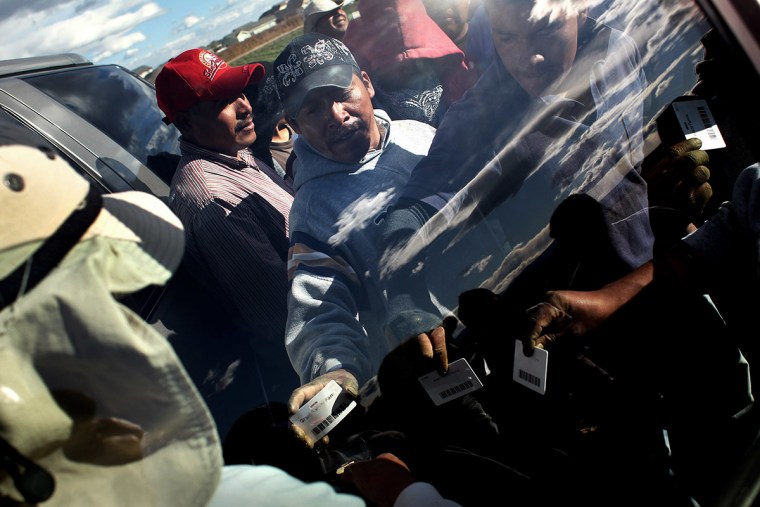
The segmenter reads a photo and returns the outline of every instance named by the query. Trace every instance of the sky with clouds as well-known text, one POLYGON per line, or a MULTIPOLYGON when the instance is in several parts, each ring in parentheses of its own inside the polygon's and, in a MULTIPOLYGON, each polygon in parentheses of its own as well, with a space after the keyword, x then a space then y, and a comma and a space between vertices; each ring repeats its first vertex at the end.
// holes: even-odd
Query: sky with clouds
POLYGON ((114 63, 133 69, 141 65, 157 66, 183 50, 204 45, 223 37, 239 26, 258 19, 261 14, 275 4, 276 0, 9 0, 0 0, 0 60, 70 52, 78 53, 97 63, 114 63))

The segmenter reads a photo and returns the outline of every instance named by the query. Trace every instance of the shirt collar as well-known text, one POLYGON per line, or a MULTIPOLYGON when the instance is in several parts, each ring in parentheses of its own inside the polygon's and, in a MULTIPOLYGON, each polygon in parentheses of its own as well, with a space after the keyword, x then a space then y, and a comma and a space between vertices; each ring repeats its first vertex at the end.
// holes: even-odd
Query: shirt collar
POLYGON ((366 155, 358 163, 363 164, 375 157, 386 148, 390 140, 391 122, 386 112, 380 109, 374 109, 374 117, 377 123, 380 136, 378 147, 374 149, 370 149, 366 155))
POLYGON ((189 155, 210 160, 227 166, 233 169, 242 169, 249 167, 259 170, 259 168, 252 153, 248 147, 239 151, 239 157, 234 157, 205 148, 180 137, 180 147, 183 155, 189 155))

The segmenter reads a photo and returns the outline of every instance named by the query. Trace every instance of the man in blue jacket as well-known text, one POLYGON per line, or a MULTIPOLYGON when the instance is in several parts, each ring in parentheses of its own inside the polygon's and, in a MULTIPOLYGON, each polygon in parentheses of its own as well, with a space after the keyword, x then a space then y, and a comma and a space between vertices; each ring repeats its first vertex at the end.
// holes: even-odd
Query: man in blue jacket
POLYGON ((370 77, 359 68, 350 52, 342 42, 317 33, 309 33, 293 40, 277 58, 274 65, 278 91, 289 122, 299 136, 294 143, 296 158, 293 168, 295 196, 290 215, 290 247, 288 265, 289 290, 286 345, 292 364, 301 377, 302 386, 294 391, 289 402, 291 412, 295 412, 331 380, 335 380, 348 391, 356 394, 359 387, 375 375, 384 357, 401 342, 383 335, 386 301, 376 275, 377 256, 375 248, 380 224, 398 192, 405 184, 413 167, 424 158, 434 134, 434 128, 417 121, 391 121, 386 113, 372 106, 374 91, 370 77))

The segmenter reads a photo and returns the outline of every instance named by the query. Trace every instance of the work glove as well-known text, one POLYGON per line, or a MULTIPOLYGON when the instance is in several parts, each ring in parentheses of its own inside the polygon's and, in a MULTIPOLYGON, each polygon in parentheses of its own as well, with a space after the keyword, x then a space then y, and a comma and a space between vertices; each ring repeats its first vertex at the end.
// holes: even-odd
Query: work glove
MULTIPOLYGON (((354 375, 347 371, 342 369, 332 371, 320 376, 308 383, 301 386, 293 391, 288 402, 288 410, 291 415, 296 413, 300 408, 317 394, 333 380, 339 384, 345 392, 353 398, 357 398, 359 389, 358 382, 354 375)), ((314 448, 315 442, 304 433, 302 429, 292 424, 291 425, 291 430, 300 441, 310 448, 314 448)), ((322 445, 326 445, 330 442, 327 435, 319 441, 322 445)))
POLYGON ((526 309, 526 318, 518 329, 518 335, 523 345, 523 353, 527 356, 532 356, 534 348, 545 348, 561 340, 566 336, 580 336, 598 328, 618 309, 613 298, 603 290, 593 291, 572 291, 563 290, 548 292, 545 301, 526 309))
POLYGON ((701 150, 702 143, 700 139, 692 138, 677 143, 669 147, 661 147, 646 156, 642 164, 642 176, 647 182, 650 207, 666 208, 680 212, 685 223, 699 223, 706 205, 714 193, 709 182, 710 171, 706 166, 709 160, 708 152, 701 150))
POLYGON ((527 356, 532 356, 534 348, 544 348, 548 345, 555 342, 558 338, 562 336, 569 323, 572 321, 572 317, 563 309, 548 302, 542 302, 527 309, 526 312, 530 323, 526 326, 527 332, 521 335, 521 339, 523 346, 523 353, 527 356))

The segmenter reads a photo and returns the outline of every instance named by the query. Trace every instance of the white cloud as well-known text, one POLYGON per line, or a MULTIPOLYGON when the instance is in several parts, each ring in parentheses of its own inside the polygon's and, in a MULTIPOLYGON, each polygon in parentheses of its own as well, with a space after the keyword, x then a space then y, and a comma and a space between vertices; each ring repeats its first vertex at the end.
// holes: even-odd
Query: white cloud
POLYGON ((107 58, 116 53, 127 50, 139 42, 143 42, 147 38, 140 32, 134 32, 122 36, 114 37, 110 37, 103 41, 103 49, 101 53, 93 57, 93 62, 97 62, 106 58, 107 58))
POLYGON ((127 49, 132 45, 145 40, 145 36, 139 32, 129 33, 136 27, 144 22, 161 15, 165 12, 157 3, 131 0, 98 4, 91 8, 78 10, 84 2, 78 0, 32 13, 23 17, 16 17, 0 21, 0 58, 13 58, 65 52, 96 52, 99 58, 127 49))
POLYGON ((191 16, 186 16, 183 21, 184 21, 184 28, 190 28, 202 21, 203 19, 204 18, 193 15, 189 15, 191 16))
POLYGON ((171 54, 173 56, 175 54, 195 46, 190 42, 198 39, 196 33, 190 33, 182 36, 173 40, 162 46, 159 52, 167 54, 171 54))

